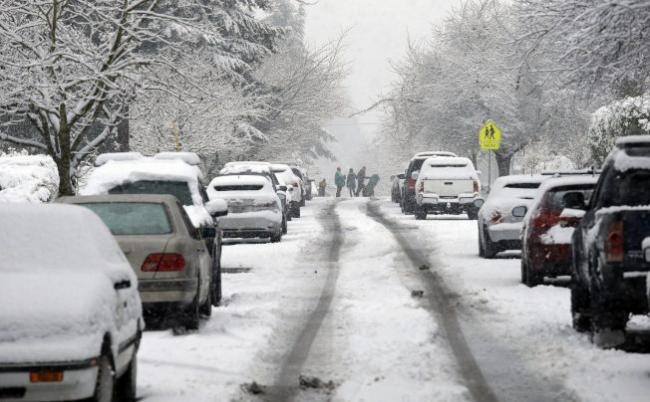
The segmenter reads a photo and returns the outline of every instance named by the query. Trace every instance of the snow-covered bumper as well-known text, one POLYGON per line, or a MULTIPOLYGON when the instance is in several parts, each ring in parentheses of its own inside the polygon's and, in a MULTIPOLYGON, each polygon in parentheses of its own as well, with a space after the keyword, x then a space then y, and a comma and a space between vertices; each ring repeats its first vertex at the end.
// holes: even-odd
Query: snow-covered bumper
POLYGON ((478 193, 470 193, 460 194, 457 196, 449 197, 431 193, 423 193, 421 192, 416 194, 416 202, 419 207, 424 209, 428 212, 452 213, 456 212, 461 213, 471 209, 478 209, 474 206, 474 202, 478 199, 482 199, 478 193))
POLYGON ((219 219, 219 226, 225 239, 232 238, 267 238, 282 231, 282 213, 278 210, 265 210, 267 211, 240 213, 232 213, 225 217, 219 219))
POLYGON ((162 279, 144 280, 142 279, 138 281, 138 288, 143 305, 146 308, 154 306, 159 303, 171 303, 188 304, 192 302, 195 298, 198 286, 198 280, 195 278, 176 278, 174 279, 162 279))
POLYGON ((491 242, 517 242, 521 245, 521 240, 522 222, 514 222, 510 223, 506 223, 488 224, 487 229, 491 242))
POLYGON ((92 397, 95 391, 98 367, 96 358, 87 360, 70 362, 30 364, 0 364, 0 400, 4 402, 14 402, 57 400, 79 400, 92 397))

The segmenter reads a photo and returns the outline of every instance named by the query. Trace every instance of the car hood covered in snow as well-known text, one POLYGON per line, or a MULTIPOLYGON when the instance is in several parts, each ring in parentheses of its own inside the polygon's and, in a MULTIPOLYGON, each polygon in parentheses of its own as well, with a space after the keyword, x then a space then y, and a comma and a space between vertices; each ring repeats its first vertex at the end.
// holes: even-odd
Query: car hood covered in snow
POLYGON ((74 271, 63 271, 59 270, 47 276, 37 272, 12 272, 4 273, 0 282, 0 362, 41 361, 80 359, 89 358, 97 355, 104 334, 115 327, 114 314, 116 303, 116 293, 108 276, 74 271), (73 340, 85 339, 70 351, 63 345, 56 346, 52 339, 73 340))

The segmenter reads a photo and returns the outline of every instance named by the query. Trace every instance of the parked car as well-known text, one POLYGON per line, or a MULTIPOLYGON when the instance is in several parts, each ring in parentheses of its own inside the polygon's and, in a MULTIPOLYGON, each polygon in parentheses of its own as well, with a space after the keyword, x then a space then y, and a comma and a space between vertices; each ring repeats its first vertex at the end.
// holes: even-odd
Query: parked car
POLYGON ((291 194, 290 207, 291 216, 299 219, 301 214, 300 207, 304 204, 303 199, 303 184, 301 179, 297 176, 295 174, 289 166, 285 164, 272 164, 272 170, 278 178, 281 178, 286 184, 288 186, 292 188, 291 194))
POLYGON ((137 354, 144 325, 140 299, 137 291, 138 280, 114 238, 100 219, 88 209, 67 205, 6 204, 0 208, 0 249, 2 253, 0 268, 0 400, 9 401, 81 400, 111 401, 113 393, 117 393, 117 400, 135 400, 136 390, 137 354))
POLYGON ((237 176, 219 176, 213 179, 208 187, 208 197, 213 198, 225 199, 228 204, 229 212, 228 216, 219 219, 220 228, 222 229, 224 238, 268 238, 272 242, 279 242, 286 229, 286 221, 283 214, 281 201, 268 180, 264 177, 252 175, 241 175, 237 176))
MULTIPOLYGON (((206 235, 214 233, 215 237, 206 237, 204 240, 215 263, 212 278, 219 281, 221 276, 216 273, 221 270, 222 241, 222 235, 216 218, 224 216, 228 213, 228 206, 224 200, 210 200, 202 184, 202 175, 198 166, 189 165, 183 160, 175 158, 169 159, 140 158, 133 160, 108 160, 102 165, 94 169, 90 175, 86 184, 80 191, 80 195, 158 194, 175 196, 183 206, 193 225, 198 229, 211 228, 216 230, 206 232, 206 235)), ((216 289, 220 289, 221 283, 213 282, 212 287, 216 289)), ((216 297, 212 299, 215 306, 221 301, 216 297)), ((214 295, 219 293, 215 290, 214 295)))
POLYGON ((168 195, 138 194, 140 195, 114 195, 62 197, 58 202, 83 206, 97 214, 108 227, 125 254, 138 278, 139 290, 146 316, 154 318, 170 318, 189 329, 199 329, 200 314, 211 316, 212 304, 216 305, 221 298, 221 269, 211 256, 204 238, 215 236, 213 227, 195 228, 185 210, 176 197, 168 195))
POLYGON ((572 311, 574 327, 578 330, 593 330, 594 339, 600 346, 615 346, 624 341, 624 331, 630 314, 646 314, 648 310, 645 285, 650 263, 645 257, 644 242, 650 235, 650 136, 632 136, 619 139, 615 148, 607 159, 591 200, 585 207, 586 212, 573 237, 572 290, 572 311))
POLYGON ((400 204, 402 197, 401 191, 405 178, 405 174, 402 173, 391 177, 392 182, 391 187, 391 202, 400 204))
POLYGON ((298 178, 300 182, 298 187, 300 188, 301 196, 300 207, 305 206, 305 202, 312 199, 311 188, 312 180, 309 179, 306 169, 302 168, 299 163, 293 162, 272 162, 273 165, 284 165, 288 166, 291 170, 293 172, 294 176, 298 178))
POLYGON ((500 252, 508 250, 521 250, 521 239, 522 217, 516 217, 511 214, 514 207, 530 205, 535 197, 540 184, 548 177, 537 175, 512 175, 499 177, 493 184, 491 192, 479 211, 477 219, 478 227, 479 256, 486 258, 493 258, 500 252))
POLYGON ((450 152, 441 151, 437 152, 430 151, 432 152, 421 152, 416 154, 410 161, 405 173, 405 178, 402 189, 401 209, 406 214, 412 214, 415 212, 416 204, 415 194, 416 194, 415 188, 417 177, 422 165, 428 158, 441 156, 444 157, 455 157, 456 155, 450 152))
POLYGON ((458 157, 436 156, 427 159, 422 163, 420 171, 416 174, 417 178, 416 185, 416 200, 415 215, 418 220, 426 219, 427 214, 467 214, 470 219, 476 219, 478 214, 478 207, 474 204, 475 200, 480 199, 480 182, 473 164, 469 159, 458 157))
POLYGON ((544 277, 570 276, 571 272, 572 255, 571 240, 574 231, 580 220, 580 215, 573 212, 573 208, 582 208, 585 204, 585 200, 589 199, 598 179, 598 175, 577 175, 550 178, 543 182, 535 199, 528 207, 521 206, 513 210, 513 215, 520 216, 526 216, 522 229, 521 283, 532 287, 543 283, 544 277))

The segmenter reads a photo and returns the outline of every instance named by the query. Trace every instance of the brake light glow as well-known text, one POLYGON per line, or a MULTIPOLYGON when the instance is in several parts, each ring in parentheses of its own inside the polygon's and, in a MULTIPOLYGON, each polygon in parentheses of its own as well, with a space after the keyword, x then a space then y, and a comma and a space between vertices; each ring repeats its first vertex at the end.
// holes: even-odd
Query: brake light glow
POLYGON ((623 231, 624 229, 622 221, 616 221, 611 224, 609 228, 606 245, 606 253, 607 261, 610 262, 619 263, 624 261, 624 236, 623 231))
POLYGON ((155 253, 149 255, 142 264, 141 271, 144 272, 177 272, 182 271, 185 267, 185 259, 181 254, 173 253, 155 253))

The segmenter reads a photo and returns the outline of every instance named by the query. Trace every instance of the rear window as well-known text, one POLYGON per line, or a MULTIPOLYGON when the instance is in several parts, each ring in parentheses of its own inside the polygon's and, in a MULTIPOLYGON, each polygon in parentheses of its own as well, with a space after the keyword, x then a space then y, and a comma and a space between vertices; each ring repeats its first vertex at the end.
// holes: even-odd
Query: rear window
POLYGON ((580 186, 564 187, 560 187, 551 190, 544 196, 544 200, 542 204, 544 208, 555 210, 562 210, 566 207, 564 203, 564 197, 567 193, 576 192, 583 192, 585 201, 589 200, 594 190, 595 185, 582 185, 580 186))
POLYGON ((80 204, 96 213, 102 220, 110 230, 113 235, 160 235, 172 233, 172 228, 170 220, 164 204, 151 203, 111 202, 113 203, 94 203, 80 204))
POLYGON ((181 181, 135 181, 137 182, 127 183, 115 187, 109 190, 109 194, 153 194, 170 195, 174 196, 184 205, 189 206, 194 204, 188 182, 181 181))
POLYGON ((409 169, 408 169, 410 174, 411 173, 415 171, 419 171, 421 168, 423 164, 426 159, 416 159, 411 162, 411 165, 409 169))
POLYGON ((431 164, 430 167, 435 168, 463 168, 469 165, 466 163, 452 163, 450 164, 431 164))
POLYGON ((602 191, 604 200, 603 206, 607 207, 612 206, 645 206, 650 205, 650 171, 644 170, 629 170, 625 172, 621 172, 611 169, 602 191))
POLYGON ((262 189, 264 185, 217 185, 213 188, 218 191, 257 191, 262 189))
POLYGON ((517 189, 537 189, 540 187, 541 183, 511 183, 506 185, 505 184, 504 188, 517 189))

